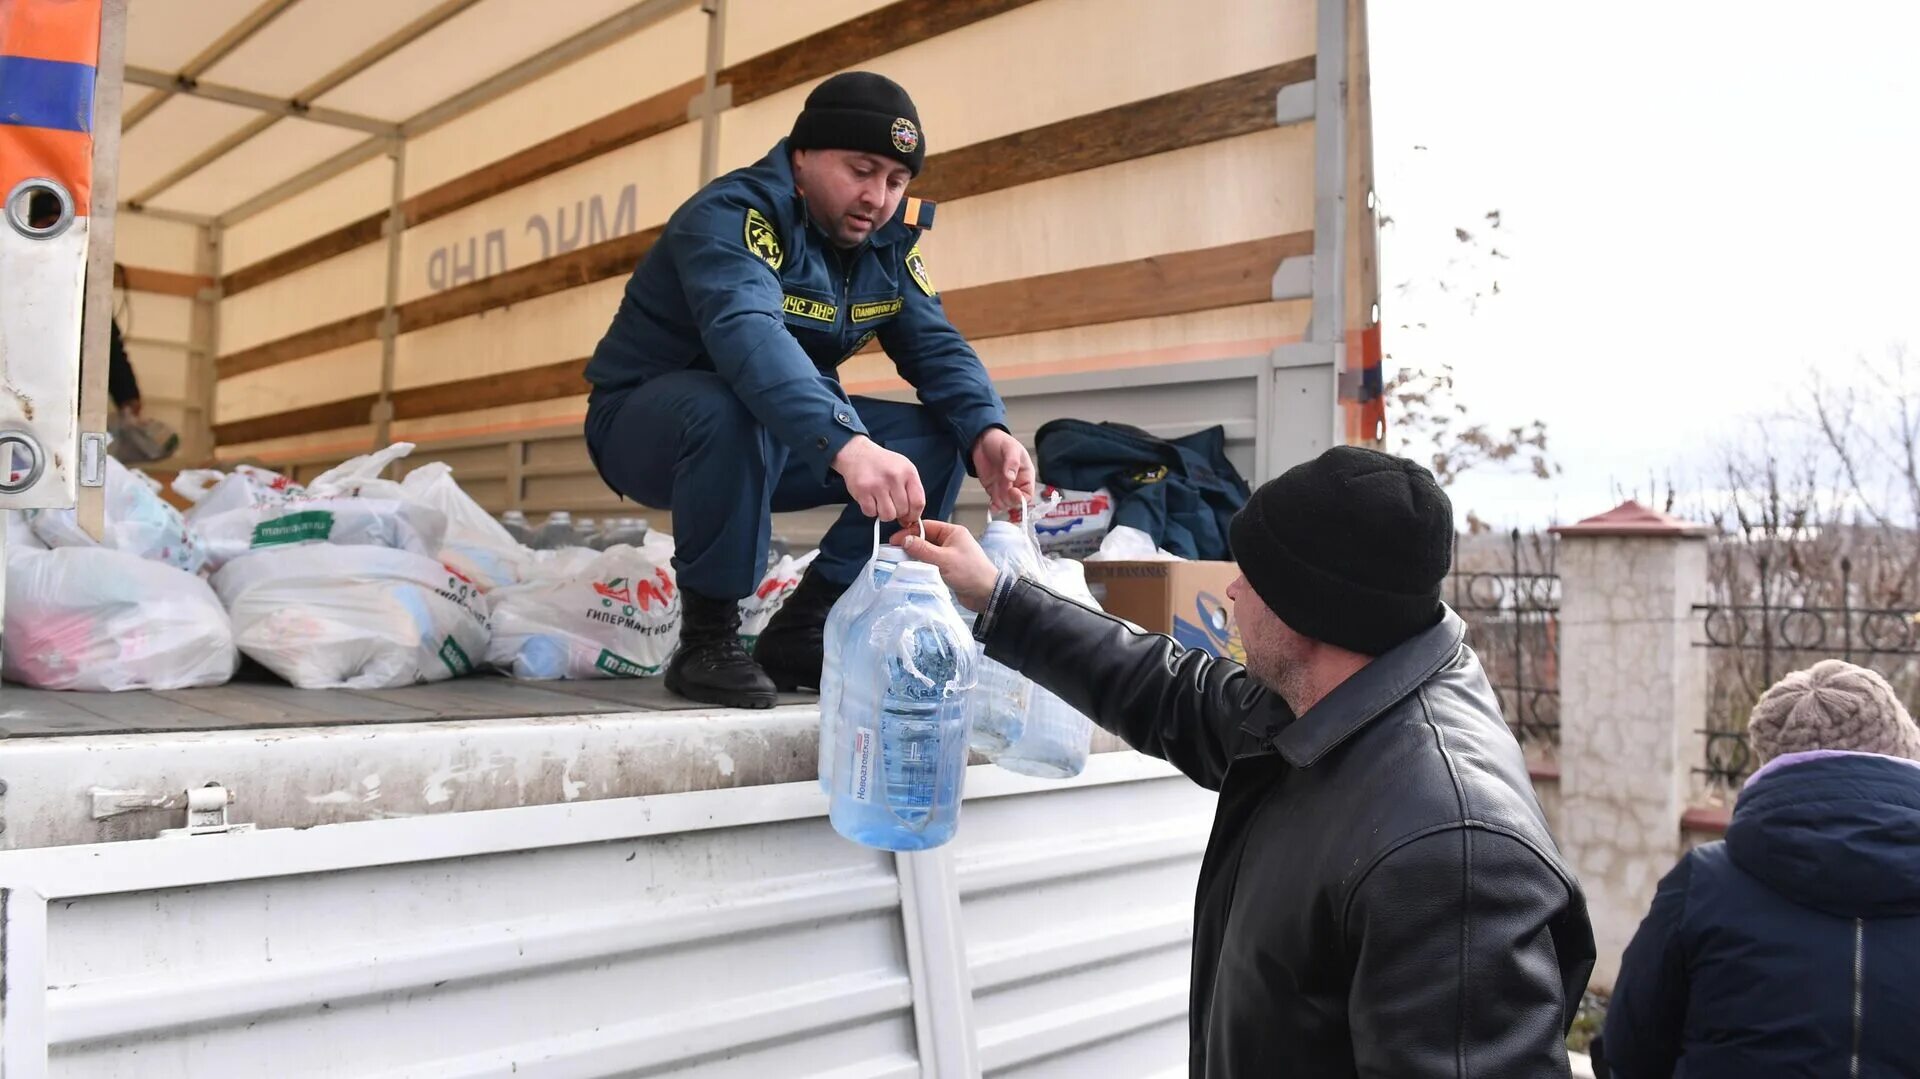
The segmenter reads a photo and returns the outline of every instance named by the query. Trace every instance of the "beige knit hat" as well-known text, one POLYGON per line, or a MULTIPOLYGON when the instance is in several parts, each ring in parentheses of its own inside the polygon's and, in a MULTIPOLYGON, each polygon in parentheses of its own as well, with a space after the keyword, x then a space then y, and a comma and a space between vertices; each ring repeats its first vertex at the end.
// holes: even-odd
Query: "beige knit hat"
POLYGON ((1825 660, 1808 669, 1787 675, 1767 691, 1751 712, 1748 731, 1753 749, 1763 763, 1784 754, 1814 750, 1858 751, 1920 760, 1920 730, 1885 679, 1877 673, 1839 660, 1825 660))

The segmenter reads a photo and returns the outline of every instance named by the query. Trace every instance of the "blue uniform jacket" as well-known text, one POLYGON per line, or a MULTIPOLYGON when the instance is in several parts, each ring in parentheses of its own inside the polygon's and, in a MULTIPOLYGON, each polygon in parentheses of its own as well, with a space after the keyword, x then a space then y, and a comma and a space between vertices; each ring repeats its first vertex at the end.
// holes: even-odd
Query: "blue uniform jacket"
POLYGON ((717 178, 679 208, 632 275, 616 315, 585 369, 597 393, 633 387, 663 373, 687 369, 717 370, 763 426, 826 481, 829 463, 850 438, 867 431, 837 378, 837 366, 876 337, 923 402, 949 425, 963 452, 988 428, 1006 425, 1004 407, 976 353, 948 321, 917 247, 919 230, 906 224, 907 202, 856 251, 840 251, 812 224, 794 183, 784 139, 761 162, 717 178))

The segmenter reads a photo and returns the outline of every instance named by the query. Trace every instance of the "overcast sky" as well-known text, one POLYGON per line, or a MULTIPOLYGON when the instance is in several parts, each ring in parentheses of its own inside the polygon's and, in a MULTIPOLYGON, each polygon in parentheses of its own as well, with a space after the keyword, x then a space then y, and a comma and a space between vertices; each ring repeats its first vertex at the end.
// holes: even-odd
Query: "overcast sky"
POLYGON ((1577 519, 1612 506, 1620 489, 1647 489, 1649 475, 1697 481, 1727 442, 1751 438, 1755 419, 1791 406, 1816 366, 1842 377, 1859 354, 1920 342, 1920 0, 1828 0, 1819 4, 1744 0, 1370 0, 1377 185, 1391 224, 1382 237, 1385 338, 1391 366, 1455 365, 1461 396, 1476 418, 1498 425, 1543 419, 1565 474, 1553 483, 1489 472, 1465 477, 1454 491, 1457 504, 1497 523, 1529 525, 1577 519), (1442 278, 1501 288, 1474 309, 1431 286, 1442 278), (1456 225, 1510 257, 1462 263, 1456 225), (1501 228, 1488 230, 1483 213, 1501 210, 1501 228), (1428 331, 1400 331, 1404 321, 1427 321, 1428 331))

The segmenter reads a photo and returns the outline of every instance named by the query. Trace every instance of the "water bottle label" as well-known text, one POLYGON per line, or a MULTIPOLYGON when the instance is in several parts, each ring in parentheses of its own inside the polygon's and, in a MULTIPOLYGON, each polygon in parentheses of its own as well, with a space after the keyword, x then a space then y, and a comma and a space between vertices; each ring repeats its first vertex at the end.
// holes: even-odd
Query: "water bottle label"
POLYGON ((857 728, 854 733, 852 750, 853 770, 849 793, 854 801, 866 804, 873 804, 874 771, 877 757, 878 738, 875 729, 857 728))

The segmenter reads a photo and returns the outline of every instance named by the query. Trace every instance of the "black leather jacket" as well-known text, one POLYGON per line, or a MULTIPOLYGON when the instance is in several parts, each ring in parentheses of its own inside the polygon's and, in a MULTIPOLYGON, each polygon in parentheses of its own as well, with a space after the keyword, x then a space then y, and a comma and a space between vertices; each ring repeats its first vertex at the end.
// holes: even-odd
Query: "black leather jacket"
POLYGON ((1190 1072, 1193 1077, 1532 1077, 1570 1074, 1564 1041, 1593 965, 1594 943, 1582 893, 1549 835, 1522 756, 1456 614, 1381 656, 1300 718, 1237 664, 1192 651, 1065 600, 1027 579, 1004 578, 975 628, 990 657, 1022 671, 1143 752, 1166 760, 1221 797, 1197 889, 1192 969, 1190 1072))

